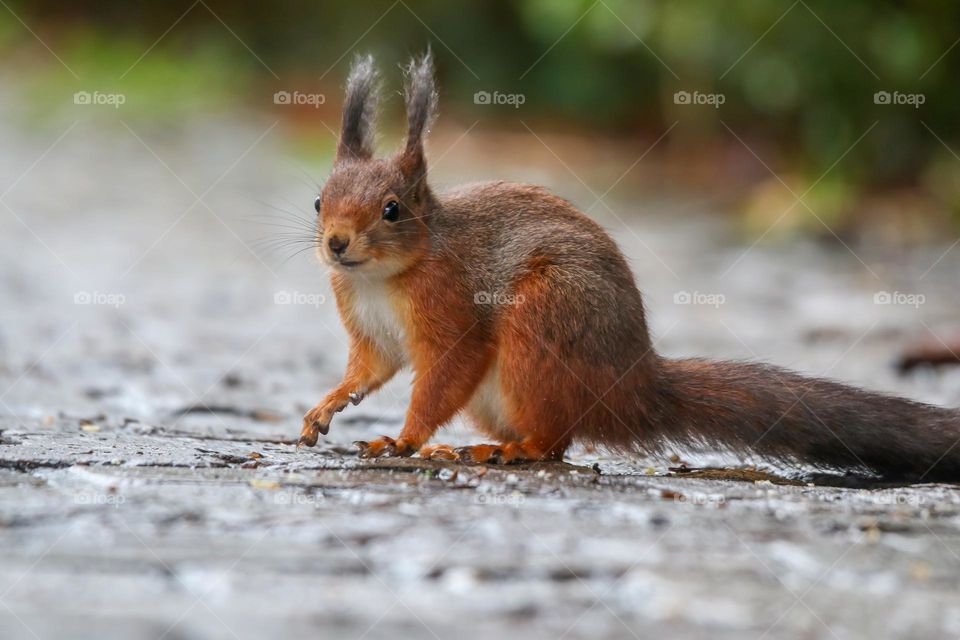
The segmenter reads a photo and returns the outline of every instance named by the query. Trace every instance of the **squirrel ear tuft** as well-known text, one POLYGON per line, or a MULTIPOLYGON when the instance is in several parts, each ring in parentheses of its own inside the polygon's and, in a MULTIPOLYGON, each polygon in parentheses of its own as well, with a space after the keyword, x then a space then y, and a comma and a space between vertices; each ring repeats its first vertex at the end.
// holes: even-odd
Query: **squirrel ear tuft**
POLYGON ((400 156, 400 167, 405 174, 414 179, 422 178, 426 172, 426 164, 423 146, 423 135, 432 122, 436 112, 437 94, 435 85, 432 53, 429 47, 421 57, 412 59, 405 69, 405 99, 407 118, 407 136, 405 146, 400 156))
POLYGON ((346 83, 346 95, 343 109, 341 133, 336 155, 337 161, 349 159, 368 159, 372 157, 374 149, 374 126, 377 104, 377 96, 379 85, 379 77, 372 55, 356 56, 346 83))

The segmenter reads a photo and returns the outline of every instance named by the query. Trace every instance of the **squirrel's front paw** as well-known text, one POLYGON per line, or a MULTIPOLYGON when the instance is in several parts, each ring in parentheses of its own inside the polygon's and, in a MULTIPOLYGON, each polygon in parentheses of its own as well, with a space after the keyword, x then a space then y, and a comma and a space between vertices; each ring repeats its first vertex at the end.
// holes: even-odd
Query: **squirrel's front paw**
POLYGON ((408 444, 403 439, 395 440, 385 435, 370 441, 356 441, 352 444, 357 447, 359 457, 364 458, 391 457, 395 456, 404 457, 408 457, 415 453, 416 448, 408 444))
POLYGON ((362 388, 347 392, 342 386, 333 391, 303 417, 303 426, 298 445, 314 446, 318 439, 319 435, 326 435, 329 430, 330 423, 335 413, 342 411, 349 404, 358 405, 365 396, 365 392, 362 388))
POLYGON ((313 446, 317 443, 319 435, 327 435, 333 414, 340 411, 348 404, 344 401, 343 404, 339 404, 332 406, 328 403, 322 403, 316 406, 307 413, 303 419, 303 425, 298 445, 313 446))

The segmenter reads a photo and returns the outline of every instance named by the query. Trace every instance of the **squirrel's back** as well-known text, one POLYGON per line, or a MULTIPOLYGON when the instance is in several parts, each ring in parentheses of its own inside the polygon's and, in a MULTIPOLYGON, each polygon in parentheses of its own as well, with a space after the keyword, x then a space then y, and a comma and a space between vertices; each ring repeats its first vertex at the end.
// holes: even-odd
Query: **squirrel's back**
POLYGON ((478 278, 477 286, 487 285, 499 290, 509 289, 511 282, 535 269, 551 268, 554 277, 569 282, 573 287, 601 292, 605 290, 613 297, 635 289, 632 272, 616 244, 602 227, 567 201, 541 186, 501 181, 463 185, 438 195, 439 206, 428 222, 439 249, 452 253, 478 278))

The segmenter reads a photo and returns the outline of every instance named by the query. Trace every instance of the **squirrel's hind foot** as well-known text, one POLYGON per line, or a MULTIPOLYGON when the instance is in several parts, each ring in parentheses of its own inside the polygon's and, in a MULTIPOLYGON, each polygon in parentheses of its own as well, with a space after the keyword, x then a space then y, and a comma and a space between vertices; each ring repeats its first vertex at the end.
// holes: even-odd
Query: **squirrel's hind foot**
POLYGON ((447 444, 435 444, 422 447, 418 453, 419 457, 423 459, 446 461, 457 461, 467 464, 477 463, 490 464, 504 464, 503 449, 497 445, 479 445, 459 447, 455 448, 447 444))
POLYGON ((421 448, 418 455, 423 459, 450 461, 457 461, 467 464, 516 464, 533 461, 547 459, 541 452, 522 442, 508 442, 499 445, 489 444, 483 444, 459 447, 455 448, 449 445, 443 444, 429 445, 421 448))
POLYGON ((382 436, 370 441, 356 441, 352 444, 358 449, 358 456, 361 458, 400 457, 408 457, 412 455, 416 452, 415 448, 406 443, 403 439, 395 440, 387 436, 382 436))
POLYGON ((460 456, 457 452, 451 445, 443 444, 435 444, 433 445, 426 445, 419 450, 418 455, 422 459, 446 461, 460 461, 460 456))
POLYGON ((485 444, 474 445, 461 447, 454 450, 459 460, 466 464, 507 464, 521 461, 506 457, 504 446, 485 444))

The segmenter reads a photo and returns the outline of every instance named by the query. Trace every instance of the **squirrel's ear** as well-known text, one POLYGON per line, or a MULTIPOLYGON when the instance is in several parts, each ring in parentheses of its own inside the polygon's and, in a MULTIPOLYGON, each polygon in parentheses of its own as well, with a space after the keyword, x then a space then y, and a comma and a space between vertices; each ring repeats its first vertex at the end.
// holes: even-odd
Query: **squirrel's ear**
POLYGON ((437 96, 434 79, 432 54, 429 47, 422 57, 412 59, 405 69, 405 100, 408 126, 406 144, 399 158, 400 169, 409 179, 418 180, 426 175, 426 162, 423 146, 423 136, 434 118, 437 101, 437 96))
POLYGON ((374 148, 374 124, 377 104, 378 74, 371 55, 357 57, 354 61, 346 85, 346 95, 343 110, 341 132, 336 154, 336 161, 350 159, 368 159, 372 157, 374 148))

